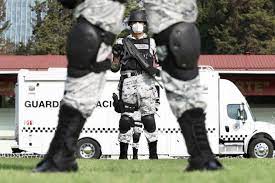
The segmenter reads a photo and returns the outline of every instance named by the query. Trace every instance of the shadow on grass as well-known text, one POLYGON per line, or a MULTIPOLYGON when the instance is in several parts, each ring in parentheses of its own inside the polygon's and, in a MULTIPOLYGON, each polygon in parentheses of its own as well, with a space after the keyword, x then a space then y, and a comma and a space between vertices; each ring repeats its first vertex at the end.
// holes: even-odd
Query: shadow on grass
POLYGON ((3 163, 0 162, 0 170, 31 170, 35 167, 31 165, 22 165, 18 164, 18 165, 3 163))

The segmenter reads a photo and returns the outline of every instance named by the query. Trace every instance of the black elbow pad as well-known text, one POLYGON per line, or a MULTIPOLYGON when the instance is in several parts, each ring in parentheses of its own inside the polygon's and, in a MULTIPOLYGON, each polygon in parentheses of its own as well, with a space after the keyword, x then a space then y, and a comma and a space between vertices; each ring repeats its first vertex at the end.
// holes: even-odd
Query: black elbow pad
POLYGON ((69 9, 73 9, 79 4, 85 0, 58 0, 58 2, 60 2, 64 7, 69 9))

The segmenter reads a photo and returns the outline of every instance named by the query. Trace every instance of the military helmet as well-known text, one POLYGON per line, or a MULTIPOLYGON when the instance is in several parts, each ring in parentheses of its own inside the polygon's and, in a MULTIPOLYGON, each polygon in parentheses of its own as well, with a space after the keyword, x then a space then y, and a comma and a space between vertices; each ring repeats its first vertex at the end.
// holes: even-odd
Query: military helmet
POLYGON ((145 22, 143 23, 147 24, 147 19, 145 10, 134 10, 136 11, 132 11, 129 18, 128 23, 129 26, 131 22, 145 22))

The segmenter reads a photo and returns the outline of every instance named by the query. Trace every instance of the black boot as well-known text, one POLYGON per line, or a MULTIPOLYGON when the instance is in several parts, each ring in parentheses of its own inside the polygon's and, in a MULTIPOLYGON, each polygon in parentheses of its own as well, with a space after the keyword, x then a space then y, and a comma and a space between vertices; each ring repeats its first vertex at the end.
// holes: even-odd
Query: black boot
POLYGON ((43 160, 39 163, 38 163, 36 167, 33 171, 36 172, 56 172, 77 171, 78 167, 76 161, 75 154, 77 146, 77 141, 79 137, 81 131, 84 125, 86 120, 79 111, 65 104, 61 106, 59 113, 59 119, 57 129, 55 133, 54 137, 51 142, 49 149, 43 160))
POLYGON ((186 111, 182 114, 181 118, 178 119, 179 124, 183 133, 188 151, 188 152, 191 156, 189 159, 189 164, 187 168, 186 167, 186 171, 203 170, 217 170, 222 169, 222 167, 221 163, 217 160, 213 154, 208 141, 207 134, 205 127, 205 114, 202 108, 195 108, 186 111))
POLYGON ((157 141, 152 142, 148 143, 149 149, 149 159, 158 159, 157 150, 157 141))
POLYGON ((120 142, 120 154, 119 159, 129 159, 127 157, 128 147, 128 143, 126 143, 120 142))
POLYGON ((133 150, 133 159, 137 160, 138 158, 138 149, 134 147, 132 148, 133 150))

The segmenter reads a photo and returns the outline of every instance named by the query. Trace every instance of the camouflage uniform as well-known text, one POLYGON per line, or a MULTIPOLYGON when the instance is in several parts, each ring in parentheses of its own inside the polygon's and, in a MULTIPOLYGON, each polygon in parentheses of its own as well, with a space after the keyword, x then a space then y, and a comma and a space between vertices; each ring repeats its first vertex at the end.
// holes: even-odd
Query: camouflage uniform
MULTIPOLYGON (((132 76, 124 79, 123 82, 121 97, 124 102, 131 104, 138 104, 140 116, 142 117, 145 116, 155 114, 156 110, 156 102, 157 92, 155 87, 155 83, 152 77, 148 75, 148 74, 144 72, 144 73, 136 76, 132 76)), ((125 134, 120 133, 119 136, 119 141, 125 143, 129 143, 132 137, 133 133, 129 131, 125 134)), ((157 132, 150 133, 145 130, 145 135, 150 143, 157 140, 157 132)), ((156 53, 156 45, 154 40, 150 38, 150 53, 153 55, 157 54, 156 53)), ((125 112, 121 115, 126 115, 135 119, 137 115, 136 113, 125 112)), ((121 75, 126 75, 131 73, 133 71, 121 71, 121 75)), ((122 40, 121 38, 117 40, 116 44, 122 44, 122 40)), ((127 36, 132 39, 134 39, 131 35, 127 36)), ((144 34, 144 38, 148 37, 146 36, 148 35, 144 34)))
MULTIPOLYGON (((111 44, 113 35, 107 32, 118 33, 122 30, 122 22, 125 6, 114 0, 85 0, 75 8, 75 17, 80 17, 70 33, 68 47, 67 53, 68 63, 68 76, 65 86, 66 91, 60 108, 58 126, 54 137, 50 145, 48 152, 45 157, 37 166, 34 171, 39 172, 45 172, 76 171, 78 167, 74 156, 76 149, 77 140, 87 117, 91 115, 103 84, 105 72, 97 73, 86 64, 90 62, 91 66, 96 66, 95 62, 100 62, 110 56, 111 50, 111 44), (101 40, 97 38, 103 35, 109 35, 112 37, 101 40), (92 44, 86 40, 97 41, 92 44), (82 45, 83 49, 78 49, 78 45, 82 45), (87 101, 82 97, 91 97, 87 101), (95 91, 92 96, 87 93, 95 91), (92 53, 92 57, 90 61, 89 57, 92 53), (96 60, 93 55, 97 56, 96 60)), ((169 68, 163 68, 168 72, 162 72, 162 76, 167 93, 167 96, 174 113, 178 117, 178 121, 185 139, 188 151, 191 156, 187 170, 216 170, 222 168, 222 165, 214 158, 208 142, 205 130, 205 117, 204 110, 206 106, 201 99, 200 91, 193 95, 192 87, 199 87, 199 77, 184 81, 175 79, 167 73, 173 74, 169 68)), ((188 24, 196 21, 198 11, 196 4, 196 0, 144 0, 144 5, 148 15, 149 21, 149 28, 155 34, 161 35, 162 31, 170 28, 175 32, 173 41, 177 41, 175 34, 180 31, 180 43, 184 42, 182 38, 188 38, 188 35, 199 40, 197 35, 190 30, 197 30, 194 24, 188 24), (188 29, 177 29, 179 26, 188 29)), ((180 56, 196 55, 183 63, 189 63, 196 62, 197 50, 189 50, 182 55, 180 52, 176 52, 177 56, 177 60, 169 60, 168 64, 172 61, 179 61, 180 56)), ((150 100, 141 100, 142 93, 138 93, 133 100, 141 102, 138 104, 144 107, 146 103, 152 104, 150 100)), ((172 48, 179 46, 173 43, 168 52, 165 46, 161 48, 163 58, 170 53, 172 48)), ((75 3, 79 1, 58 0, 65 6, 70 8, 75 6, 75 4, 67 5, 72 2, 75 3)), ((141 115, 148 114, 149 108, 143 107, 141 115)), ((185 46, 188 47, 188 44, 184 44, 179 47, 184 50, 185 46)), ((150 82, 145 84, 151 91, 150 82)), ((138 80, 145 81, 142 74, 138 80)), ((153 96, 146 91, 144 96, 153 96)), ((195 43, 191 42, 196 48, 200 47, 195 43)), ((183 68, 178 69, 184 72, 183 68)), ((133 90, 128 88, 130 93, 133 90)), ((137 84, 140 82, 132 82, 137 84)))
POLYGON ((125 7, 121 4, 117 2, 110 0, 85 0, 84 2, 78 5, 75 9, 74 14, 76 18, 80 16, 82 16, 92 24, 98 26, 106 31, 112 32, 116 34, 120 32, 123 28, 122 23, 125 7))
MULTIPOLYGON (((67 80, 65 84, 65 94, 62 101, 62 104, 67 104, 71 106, 76 109, 80 110, 84 117, 89 117, 92 113, 94 109, 99 98, 99 94, 102 89, 104 85, 105 81, 105 72, 97 73, 91 73, 80 78, 67 77, 67 80)), ((87 20, 92 24, 96 25, 105 30, 117 34, 122 30, 122 21, 124 13, 125 7, 120 3, 109 0, 85 0, 84 2, 78 5, 75 9, 74 14, 76 18, 83 17, 87 20)), ((103 42, 102 42, 97 55, 97 63, 111 57, 112 53, 112 47, 107 45, 103 42)))
MULTIPOLYGON (((173 24, 184 21, 187 22, 195 22, 197 17, 198 11, 196 4, 196 0, 144 0, 144 5, 146 9, 149 23, 148 23, 150 31, 154 33, 158 33, 165 29, 173 24)), ((119 33, 122 29, 122 19, 125 7, 119 3, 111 0, 86 0, 75 8, 75 17, 83 16, 86 19, 91 23, 97 25, 103 29, 115 33, 119 33)), ((164 82, 165 88, 173 93, 175 90, 173 89, 178 89, 182 86, 191 85, 195 82, 199 85, 199 79, 194 80, 189 85, 189 82, 183 82, 179 80, 172 86, 170 85, 168 89, 167 86, 168 82, 164 82)), ((161 76, 164 81, 171 80, 175 80, 164 71, 163 70, 161 76)), ((183 104, 177 100, 169 104, 171 104, 173 108, 181 108, 183 104)), ((178 100, 179 101, 186 100, 186 97, 190 97, 182 93, 176 93, 173 95, 177 95, 177 98, 182 97, 182 100, 178 100)), ((106 58, 110 54, 111 50, 105 48, 104 54, 97 54, 100 55, 105 55, 106 58)), ((85 108, 90 108, 96 104, 90 106, 91 102, 88 102, 85 108)), ((151 109, 147 108, 142 109, 144 114, 151 109)), ((131 97, 132 98, 128 100, 138 100, 131 97)), ((183 109, 187 109, 191 107, 183 107, 183 109)), ((86 93, 91 90, 87 89, 89 90, 83 92, 86 93)), ((199 93, 198 93, 197 97, 200 98, 199 93)), ((173 98, 168 96, 169 100, 173 98)), ((79 84, 83 81, 80 79, 79 84)), ((198 100, 193 97, 195 101, 198 100)), ((89 79, 93 81, 93 78, 89 79)), ((179 114, 174 114, 178 116, 179 114)), ((173 94, 169 94, 170 96, 173 94)), ((205 103, 203 106, 205 107, 205 103)))
MULTIPOLYGON (((138 103, 140 116, 142 117, 148 115, 155 114, 156 110, 156 105, 155 101, 157 96, 156 94, 156 90, 154 81, 148 74, 144 73, 139 75, 124 79, 122 90, 122 100, 127 103, 134 104, 138 103)), ((129 143, 131 140, 132 136, 132 132, 126 133, 128 134, 119 134, 119 140, 120 142, 129 143)), ((145 130, 145 134, 149 142, 152 142, 157 140, 157 132, 149 133, 145 130)), ((133 118, 135 120, 137 114, 135 113, 125 112, 121 115, 126 115, 133 118)))

